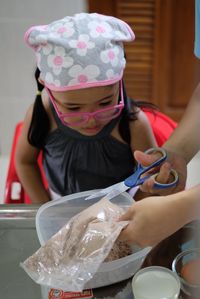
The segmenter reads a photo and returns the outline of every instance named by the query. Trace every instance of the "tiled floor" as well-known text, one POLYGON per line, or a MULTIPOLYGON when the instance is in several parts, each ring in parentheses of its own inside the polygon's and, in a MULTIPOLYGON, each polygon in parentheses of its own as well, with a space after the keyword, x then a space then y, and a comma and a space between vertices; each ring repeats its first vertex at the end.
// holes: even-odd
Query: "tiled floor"
MULTIPOLYGON (((200 151, 191 161, 188 166, 188 171, 187 188, 188 188, 197 184, 200 183, 200 151)), ((8 157, 0 157, 0 203, 4 202, 3 201, 4 191, 6 178, 8 167, 8 157)))

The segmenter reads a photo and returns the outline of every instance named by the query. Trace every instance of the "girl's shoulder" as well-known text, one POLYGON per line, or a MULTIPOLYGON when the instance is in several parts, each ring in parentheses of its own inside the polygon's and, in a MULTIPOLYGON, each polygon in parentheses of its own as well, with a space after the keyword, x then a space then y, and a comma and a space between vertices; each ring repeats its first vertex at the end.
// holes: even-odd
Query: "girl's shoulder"
POLYGON ((130 121, 129 124, 131 130, 131 127, 134 131, 136 129, 140 129, 142 130, 149 126, 149 122, 147 117, 146 115, 141 108, 137 107, 136 110, 137 108, 136 114, 137 112, 136 117, 137 118, 133 121, 130 121))
POLYGON ((143 111, 139 108, 137 106, 137 119, 133 121, 129 121, 130 137, 130 144, 133 151, 138 150, 144 151, 151 147, 156 146, 156 142, 151 126, 147 117, 143 111))

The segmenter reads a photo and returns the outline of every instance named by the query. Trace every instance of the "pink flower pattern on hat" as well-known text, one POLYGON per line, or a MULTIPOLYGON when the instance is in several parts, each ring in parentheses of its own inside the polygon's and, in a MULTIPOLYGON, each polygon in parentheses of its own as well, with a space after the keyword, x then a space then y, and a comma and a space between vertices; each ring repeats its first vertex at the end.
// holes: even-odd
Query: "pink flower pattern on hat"
POLYGON ((101 52, 100 56, 102 61, 105 63, 111 63, 112 66, 116 66, 117 65, 119 60, 118 57, 119 50, 116 46, 115 48, 109 49, 101 52))
POLYGON ((86 84, 84 83, 91 82, 95 82, 100 72, 99 68, 97 66, 93 65, 88 65, 87 67, 83 68, 79 65, 73 65, 69 70, 69 75, 74 78, 73 79, 69 81, 69 85, 86 84))
POLYGON ((62 47, 55 47, 54 49, 54 53, 49 55, 47 59, 47 62, 50 68, 51 67, 53 69, 53 73, 56 75, 59 75, 61 72, 63 67, 64 68, 68 68, 73 64, 73 60, 71 57, 67 56, 66 57, 65 49, 62 47))
POLYGON ((44 55, 48 55, 52 52, 53 48, 54 47, 50 44, 46 44, 46 45, 42 47, 42 50, 44 55))
POLYGON ((75 48, 78 55, 83 56, 85 56, 87 54, 87 50, 95 47, 95 43, 90 41, 89 38, 89 36, 85 34, 80 34, 77 40, 73 40, 69 41, 69 45, 73 48, 75 48))
POLYGON ((96 38, 98 38, 100 36, 107 38, 109 38, 113 35, 111 35, 112 29, 110 25, 104 21, 95 22, 97 21, 92 21, 88 23, 88 28, 90 29, 90 33, 91 37, 96 38))
POLYGON ((41 72, 40 77, 44 82, 46 87, 56 91, 61 91, 85 88, 96 86, 101 86, 113 84, 122 78, 126 62, 124 55, 123 41, 133 41, 135 37, 133 31, 126 23, 119 19, 113 17, 98 14, 80 13, 73 16, 68 16, 60 20, 55 21, 48 25, 31 27, 25 34, 25 41, 35 52, 37 60, 37 64, 41 72))
POLYGON ((74 33, 75 31, 73 25, 73 23, 69 21, 65 22, 57 23, 55 21, 55 24, 51 25, 52 34, 55 36, 55 35, 60 36, 67 38, 71 37, 74 33))

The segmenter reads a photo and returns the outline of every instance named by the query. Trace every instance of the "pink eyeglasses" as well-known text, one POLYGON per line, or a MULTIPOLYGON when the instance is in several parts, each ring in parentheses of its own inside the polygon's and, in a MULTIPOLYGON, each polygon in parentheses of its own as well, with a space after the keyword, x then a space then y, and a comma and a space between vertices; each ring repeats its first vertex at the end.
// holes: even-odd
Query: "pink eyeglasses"
POLYGON ((121 112, 124 107, 124 102, 123 91, 122 80, 120 80, 120 103, 116 105, 101 109, 98 110, 94 112, 81 112, 63 113, 58 110, 55 100, 50 90, 46 88, 48 94, 55 110, 58 116, 64 125, 77 126, 81 125, 88 122, 91 117, 95 118, 97 120, 101 121, 105 121, 113 119, 119 116, 121 112))

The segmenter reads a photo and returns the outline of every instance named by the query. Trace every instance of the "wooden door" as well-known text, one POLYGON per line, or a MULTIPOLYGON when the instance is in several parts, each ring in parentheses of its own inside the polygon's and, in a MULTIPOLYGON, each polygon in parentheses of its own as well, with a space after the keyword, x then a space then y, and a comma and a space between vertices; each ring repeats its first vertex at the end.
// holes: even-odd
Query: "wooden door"
POLYGON ((162 111, 176 120, 180 119, 196 85, 200 79, 200 61, 193 55, 194 41, 194 0, 97 0, 88 0, 89 11, 101 13, 118 17, 128 23, 136 34, 136 40, 132 43, 127 43, 125 46, 127 61, 127 65, 124 78, 129 96, 133 98, 148 101, 156 104, 162 111))

